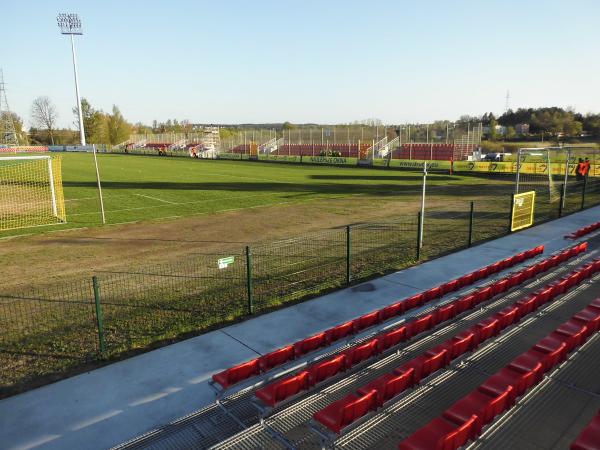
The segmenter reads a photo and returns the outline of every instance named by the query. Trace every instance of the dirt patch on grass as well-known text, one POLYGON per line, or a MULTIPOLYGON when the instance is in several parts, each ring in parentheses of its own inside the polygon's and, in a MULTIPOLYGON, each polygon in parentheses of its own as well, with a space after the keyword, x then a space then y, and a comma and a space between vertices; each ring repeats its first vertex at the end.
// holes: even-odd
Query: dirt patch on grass
POLYGON ((0 263, 2 267, 2 291, 8 291, 21 286, 33 287, 47 285, 62 280, 77 280, 90 276, 96 271, 105 271, 165 263, 175 263, 184 256, 196 253, 221 253, 231 249, 239 249, 248 244, 295 236, 311 231, 336 227, 358 222, 387 220, 416 211, 417 204, 413 201, 395 201, 388 199, 345 198, 339 199, 311 201, 306 203, 270 206, 174 219, 160 220, 95 228, 68 230, 5 240, 0 243, 0 263))

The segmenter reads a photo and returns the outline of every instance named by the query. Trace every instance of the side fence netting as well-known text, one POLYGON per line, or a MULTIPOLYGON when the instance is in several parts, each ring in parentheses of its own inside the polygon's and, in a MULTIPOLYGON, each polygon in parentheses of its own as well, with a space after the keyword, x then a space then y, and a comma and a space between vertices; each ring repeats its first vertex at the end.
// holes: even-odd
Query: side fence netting
POLYGON ((40 375, 67 372, 72 368, 95 359, 98 353, 97 325, 94 308, 92 281, 84 280, 79 282, 63 283, 42 289, 27 289, 18 293, 0 292, 0 380, 0 393, 9 386, 25 382, 40 375))
POLYGON ((176 264, 137 268, 129 271, 115 272, 102 272, 97 275, 104 321, 104 330, 107 353, 112 354, 146 346, 152 343, 172 339, 243 317, 247 313, 246 290, 246 260, 243 252, 237 251, 224 254, 198 254, 176 264), (225 267, 219 268, 219 259, 233 257, 233 261, 225 267))

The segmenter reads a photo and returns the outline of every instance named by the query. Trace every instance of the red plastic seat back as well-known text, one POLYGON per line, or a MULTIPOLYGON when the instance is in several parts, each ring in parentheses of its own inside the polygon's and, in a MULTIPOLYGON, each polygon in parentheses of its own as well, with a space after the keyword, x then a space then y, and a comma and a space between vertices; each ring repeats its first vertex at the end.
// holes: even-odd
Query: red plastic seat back
POLYGON ((313 385, 332 377, 343 371, 347 368, 347 358, 345 354, 341 354, 333 357, 325 361, 315 364, 308 369, 310 384, 313 385))
POLYGON ((411 309, 415 308, 419 306, 423 303, 423 295, 424 294, 420 293, 412 296, 408 298, 403 301, 404 307, 404 311, 407 311, 411 309))
POLYGON ((475 302, 475 294, 470 294, 460 298, 454 302, 456 304, 457 310, 457 314, 461 313, 470 309, 474 306, 475 302))
POLYGON ((378 353, 379 343, 379 339, 375 338, 367 342, 352 348, 346 351, 347 361, 348 366, 352 366, 369 358, 378 353))
POLYGON ((294 349, 297 356, 301 356, 319 348, 325 344, 326 340, 326 336, 325 332, 322 332, 298 342, 294 344, 294 349))
POLYGON ((438 308, 432 312, 435 325, 441 323, 451 319, 456 315, 456 306, 453 302, 449 304, 445 305, 438 308))
POLYGON ((370 327, 379 323, 379 311, 375 311, 364 315, 352 321, 353 325, 354 333, 370 327))
POLYGON ((295 355, 294 349, 294 345, 290 345, 270 353, 266 354, 259 358, 260 371, 265 372, 273 368, 293 359, 295 355))
POLYGON ((408 333, 410 337, 412 337, 423 332, 424 331, 430 329, 433 325, 433 314, 428 314, 417 318, 415 320, 407 325, 408 333))
POLYGON ((401 326, 386 332, 379 337, 381 345, 384 350, 392 347, 407 339, 407 326, 401 326))
POLYGON ((351 334, 353 330, 353 321, 350 321, 343 324, 337 326, 330 329, 325 332, 327 342, 334 342, 347 336, 351 334))
POLYGON ((404 302, 400 301, 402 302, 397 302, 393 304, 383 308, 379 311, 380 321, 384 321, 403 313, 404 302))
POLYGON ((237 365, 212 376, 213 380, 219 383, 222 387, 227 388, 232 385, 249 378, 260 373, 260 368, 258 358, 250 361, 237 365))

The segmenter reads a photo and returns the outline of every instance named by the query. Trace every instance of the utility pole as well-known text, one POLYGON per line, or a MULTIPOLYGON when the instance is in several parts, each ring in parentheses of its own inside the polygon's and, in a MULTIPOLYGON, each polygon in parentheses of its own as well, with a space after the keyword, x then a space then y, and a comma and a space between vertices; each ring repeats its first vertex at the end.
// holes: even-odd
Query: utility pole
POLYGON ((8 103, 2 69, 0 69, 0 144, 9 145, 19 145, 18 138, 15 129, 13 119, 8 103))

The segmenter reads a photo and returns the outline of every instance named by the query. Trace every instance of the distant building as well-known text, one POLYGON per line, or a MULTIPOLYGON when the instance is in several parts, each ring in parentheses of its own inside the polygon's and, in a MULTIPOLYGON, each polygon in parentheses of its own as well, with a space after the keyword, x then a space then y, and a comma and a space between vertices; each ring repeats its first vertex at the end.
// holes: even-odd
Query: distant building
POLYGON ((516 133, 520 135, 529 134, 530 126, 530 125, 526 123, 521 123, 523 124, 517 124, 515 127, 515 129, 516 133))
MULTIPOLYGON (((500 135, 502 136, 506 135, 507 131, 507 127, 501 125, 497 125, 494 127, 496 135, 500 135)), ((483 134, 489 135, 490 133, 490 126, 483 126, 482 129, 483 134)))

